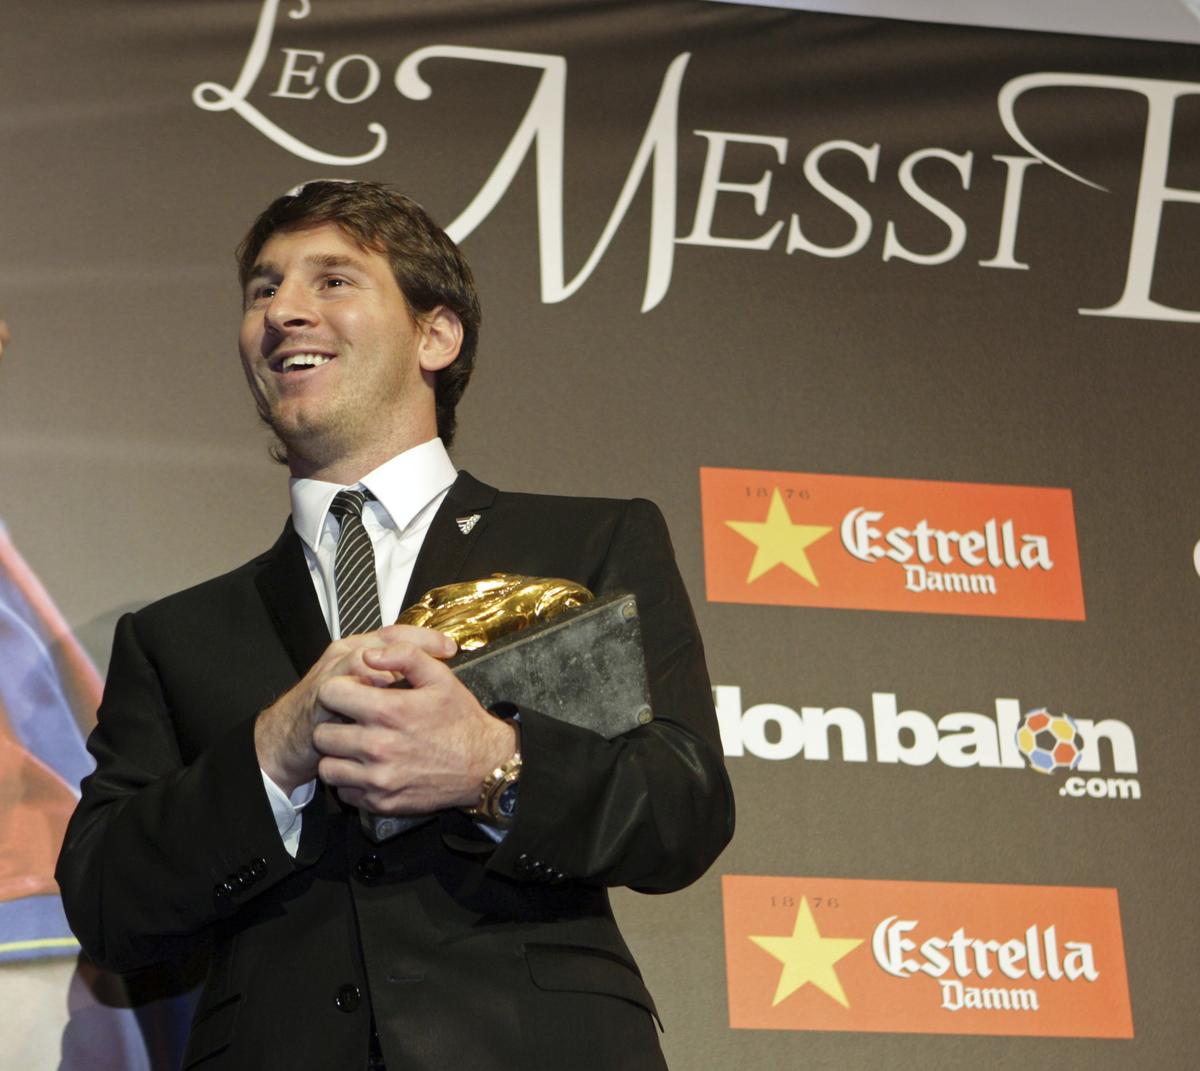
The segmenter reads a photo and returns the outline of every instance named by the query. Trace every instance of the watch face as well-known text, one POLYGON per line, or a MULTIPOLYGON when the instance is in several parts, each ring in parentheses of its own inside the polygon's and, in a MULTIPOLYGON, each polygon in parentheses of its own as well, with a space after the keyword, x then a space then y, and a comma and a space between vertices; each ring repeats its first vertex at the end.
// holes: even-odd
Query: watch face
POLYGON ((510 820, 516 816, 519 784, 515 781, 506 786, 497 798, 496 807, 497 814, 502 818, 510 820))

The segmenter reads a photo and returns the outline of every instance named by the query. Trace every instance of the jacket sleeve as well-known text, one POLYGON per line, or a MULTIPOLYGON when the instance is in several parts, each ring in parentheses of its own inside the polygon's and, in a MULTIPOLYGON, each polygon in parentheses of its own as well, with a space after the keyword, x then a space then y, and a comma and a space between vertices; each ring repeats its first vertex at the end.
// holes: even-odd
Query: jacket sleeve
POLYGON ((578 881, 607 885, 627 885, 644 892, 665 892, 683 887, 701 876, 732 837, 734 816, 732 792, 725 768, 702 644, 661 513, 647 500, 632 500, 626 507, 591 586, 598 595, 629 590, 637 596, 654 720, 614 740, 529 710, 521 709, 523 766, 517 820, 489 863, 493 869, 523 880, 578 881))
POLYGON ((185 763, 161 680, 135 615, 125 615, 118 624, 104 696, 88 746, 98 765, 81 785, 82 797, 69 825, 56 872, 69 922, 84 950, 96 963, 120 972, 178 956, 203 943, 213 926, 250 898, 294 871, 297 864, 284 850, 262 784, 254 748, 252 716, 237 723, 185 763))

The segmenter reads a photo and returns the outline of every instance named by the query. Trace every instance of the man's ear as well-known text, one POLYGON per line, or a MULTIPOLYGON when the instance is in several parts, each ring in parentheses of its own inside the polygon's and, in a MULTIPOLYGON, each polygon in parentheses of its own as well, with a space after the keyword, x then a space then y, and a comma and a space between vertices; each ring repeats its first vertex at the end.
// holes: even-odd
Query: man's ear
POLYGON ((458 315, 445 306, 439 306, 420 318, 421 341, 419 345, 419 359, 421 370, 428 372, 436 372, 449 366, 458 356, 463 340, 463 325, 458 315))

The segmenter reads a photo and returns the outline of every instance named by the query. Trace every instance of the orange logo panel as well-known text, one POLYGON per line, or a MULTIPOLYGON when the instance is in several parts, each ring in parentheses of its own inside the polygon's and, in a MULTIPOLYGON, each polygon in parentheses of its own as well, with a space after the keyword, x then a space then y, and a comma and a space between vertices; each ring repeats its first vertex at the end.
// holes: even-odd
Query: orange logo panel
POLYGON ((730 469, 700 469, 707 594, 709 601, 1077 620, 1085 618, 1071 491, 1065 489, 957 483, 730 469))
POLYGON ((724 875, 722 879, 730 1024, 734 1028, 1123 1038, 1134 1037, 1116 889, 724 875))

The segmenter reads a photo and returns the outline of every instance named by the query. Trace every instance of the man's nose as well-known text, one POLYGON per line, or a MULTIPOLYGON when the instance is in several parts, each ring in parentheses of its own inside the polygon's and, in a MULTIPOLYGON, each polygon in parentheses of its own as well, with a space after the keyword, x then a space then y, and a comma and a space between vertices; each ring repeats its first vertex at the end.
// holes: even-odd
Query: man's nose
POLYGON ((304 286, 293 283, 283 282, 278 287, 266 306, 265 317, 267 326, 276 331, 284 331, 295 328, 311 326, 317 322, 318 316, 316 305, 311 294, 304 286))

